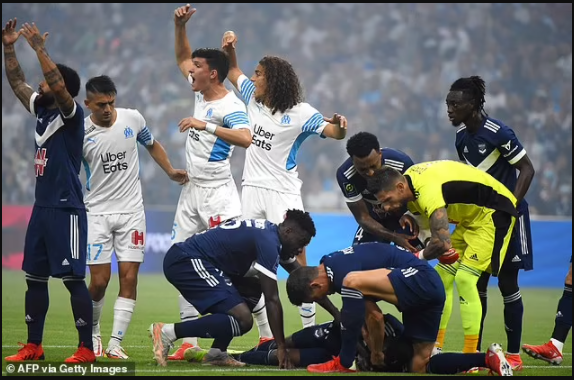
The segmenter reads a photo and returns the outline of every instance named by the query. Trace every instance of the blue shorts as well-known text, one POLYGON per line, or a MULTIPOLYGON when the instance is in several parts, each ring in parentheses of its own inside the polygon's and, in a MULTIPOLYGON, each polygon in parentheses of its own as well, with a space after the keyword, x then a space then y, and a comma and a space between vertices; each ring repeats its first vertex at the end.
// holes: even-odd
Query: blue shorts
POLYGON ((444 306, 446 296, 444 286, 438 274, 432 267, 426 265, 412 268, 402 269, 393 269, 388 276, 393 287, 399 303, 397 307, 400 312, 402 312, 404 329, 404 336, 415 342, 435 342, 437 337, 444 306))
POLYGON ((164 274, 166 278, 180 293, 186 300, 196 308, 201 315, 210 314, 227 314, 229 310, 244 302, 242 297, 229 278, 221 271, 204 259, 195 256, 191 253, 184 252, 178 246, 172 246, 165 255, 163 265, 164 274))
POLYGON ((502 271, 506 268, 521 269, 526 271, 533 270, 534 266, 533 258, 532 241, 531 228, 528 204, 525 202, 521 202, 518 207, 519 216, 516 221, 513 233, 503 265, 501 269, 502 271))
POLYGON ((87 219, 86 210, 66 208, 47 208, 34 206, 25 237, 24 256, 22 268, 26 273, 43 277, 54 277, 61 278, 67 276, 85 277, 86 269, 87 229, 87 219))

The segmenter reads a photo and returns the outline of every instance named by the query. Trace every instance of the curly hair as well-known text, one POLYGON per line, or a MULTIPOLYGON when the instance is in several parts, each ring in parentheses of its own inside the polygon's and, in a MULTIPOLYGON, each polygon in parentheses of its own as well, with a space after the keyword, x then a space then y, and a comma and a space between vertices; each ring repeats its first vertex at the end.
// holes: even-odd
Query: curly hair
POLYGON ((380 149, 380 145, 378 140, 376 136, 368 132, 359 132, 351 137, 347 142, 346 148, 347 152, 350 157, 364 158, 368 156, 374 150, 379 153, 380 149))
POLYGON ((292 66, 289 62, 281 58, 273 56, 266 56, 258 62, 264 69, 267 87, 266 97, 269 107, 272 111, 272 115, 279 111, 283 113, 292 108, 303 101, 302 88, 299 79, 292 66))
POLYGON ((473 104, 476 111, 486 116, 488 116, 484 109, 486 89, 485 81, 479 76, 473 76, 466 78, 460 78, 453 83, 450 88, 450 91, 460 91, 471 99, 472 99, 473 104))
POLYGON ((290 224, 294 224, 298 226, 300 230, 306 233, 311 237, 315 237, 316 233, 316 229, 313 221, 309 213, 299 210, 291 209, 286 212, 285 222, 283 223, 290 224))

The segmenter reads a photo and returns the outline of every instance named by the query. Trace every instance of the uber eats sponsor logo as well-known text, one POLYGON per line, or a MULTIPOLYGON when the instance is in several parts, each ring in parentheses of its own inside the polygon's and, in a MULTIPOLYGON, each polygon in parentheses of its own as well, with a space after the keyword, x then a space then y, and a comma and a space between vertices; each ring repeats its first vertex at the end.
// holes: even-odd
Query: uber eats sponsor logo
POLYGON ((102 154, 101 158, 103 165, 103 169, 105 174, 109 174, 128 169, 128 164, 122 161, 126 159, 126 151, 123 152, 102 154))
POLYGON ((275 134, 265 131, 262 126, 256 124, 254 129, 254 133, 252 139, 252 144, 257 146, 268 151, 270 151, 272 147, 272 141, 275 134))

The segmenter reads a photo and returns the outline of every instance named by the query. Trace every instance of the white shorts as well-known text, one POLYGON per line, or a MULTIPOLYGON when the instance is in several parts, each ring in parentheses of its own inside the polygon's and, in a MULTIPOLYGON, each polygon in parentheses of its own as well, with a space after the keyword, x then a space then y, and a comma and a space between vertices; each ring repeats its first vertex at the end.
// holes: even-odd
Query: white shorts
POLYGON ((286 211, 290 209, 304 210, 302 199, 300 195, 284 193, 268 189, 251 186, 242 186, 242 193, 243 219, 266 219, 275 224, 279 224, 285 219, 286 211))
POLYGON ((144 211, 127 214, 93 214, 87 213, 88 227, 87 265, 108 264, 112 262, 112 252, 115 251, 118 262, 135 262, 142 263, 144 259, 146 228, 146 219, 144 211))
POLYGON ((216 226, 222 222, 227 220, 241 217, 241 204, 235 181, 231 181, 222 186, 213 188, 201 187, 191 183, 184 185, 181 192, 175 216, 172 234, 172 243, 182 242, 196 233, 201 232, 216 226))

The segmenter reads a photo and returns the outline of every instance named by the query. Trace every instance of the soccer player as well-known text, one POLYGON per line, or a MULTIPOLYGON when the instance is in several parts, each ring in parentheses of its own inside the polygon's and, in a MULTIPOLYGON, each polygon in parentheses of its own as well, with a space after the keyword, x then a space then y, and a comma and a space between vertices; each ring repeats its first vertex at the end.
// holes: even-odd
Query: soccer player
MULTIPOLYGON (((223 221, 241 217, 241 201, 230 168, 230 160, 235 145, 247 148, 251 143, 251 129, 245 105, 237 97, 234 92, 228 90, 223 83, 229 71, 229 59, 223 50, 216 49, 200 48, 192 52, 186 31, 186 24, 196 10, 187 5, 177 8, 174 12, 175 36, 175 56, 179 68, 194 93, 195 105, 193 116, 183 119, 180 123, 180 131, 187 133, 186 146, 186 156, 187 170, 190 180, 182 189, 174 219, 172 238, 173 243, 182 242, 194 234, 216 226, 223 221)), ((196 320, 199 316, 197 310, 180 295, 179 300, 181 321, 196 320)), ((198 345, 197 338, 191 337, 184 339, 182 346, 170 356, 170 360, 182 360, 185 349, 198 345)))
MULTIPOLYGON (((535 173, 532 163, 512 129, 500 121, 490 117, 484 110, 486 88, 484 80, 476 75, 466 78, 460 78, 453 83, 446 98, 448 116, 453 126, 457 127, 455 146, 460 160, 488 173, 507 187, 514 195, 518 201, 518 217, 510 244, 498 278, 498 285, 504 301, 504 320, 507 337, 507 357, 514 370, 520 370, 523 364, 519 354, 522 334, 523 304, 518 282, 519 269, 529 270, 533 269, 533 252, 528 204, 524 198, 529 188, 535 173)), ((490 273, 484 272, 479 279, 478 288, 482 306, 482 318, 478 349, 480 350, 483 326, 487 311, 487 292, 490 273)), ((454 277, 448 268, 440 268, 440 272, 451 301, 454 290, 454 277)), ((452 309, 452 302, 447 303, 437 345, 442 348, 446 329, 452 309)))
MULTIPOLYGON (((299 266, 298 262, 291 259, 301 252, 316 233, 314 224, 309 214, 298 210, 289 210, 284 221, 279 226, 264 220, 249 219, 228 221, 215 228, 196 234, 182 243, 175 243, 164 258, 164 273, 167 279, 202 315, 211 314, 200 319, 175 324, 153 323, 149 329, 153 339, 154 357, 158 364, 165 366, 169 347, 178 339, 190 336, 214 339, 211 349, 204 359, 205 364, 228 366, 242 366, 245 364, 236 361, 227 354, 227 348, 233 337, 244 335, 253 327, 252 312, 233 283, 232 278, 250 277, 258 275, 270 314, 271 327, 278 346, 279 366, 289 369, 291 365, 286 353, 283 323, 283 314, 279 295, 276 275, 279 263, 289 271, 299 266)), ((336 309, 329 303, 330 311, 333 315, 338 314, 336 309)))
POLYGON ((163 147, 153 136, 140 112, 136 109, 115 108, 117 91, 114 82, 107 76, 99 76, 90 79, 85 86, 87 98, 84 105, 92 112, 85 119, 85 134, 83 146, 83 160, 87 177, 85 203, 88 210, 88 245, 87 262, 91 273, 89 289, 93 305, 93 318, 92 337, 95 356, 103 356, 103 350, 100 331, 100 318, 104 303, 104 298, 111 274, 112 251, 116 253, 119 272, 119 294, 114 305, 114 316, 112 332, 105 354, 108 358, 129 359, 120 343, 126 334, 135 308, 139 267, 144 259, 146 224, 139 173, 140 169, 137 142, 145 146, 152 157, 171 179, 181 184, 188 180, 186 171, 173 168, 163 147))
POLYGON ((9 362, 45 359, 42 344, 45 320, 49 305, 48 284, 49 277, 61 278, 70 293, 73 316, 79 336, 78 350, 70 357, 66 359, 66 363, 92 362, 96 360, 92 348, 91 330, 92 316, 91 300, 85 281, 87 228, 86 213, 79 175, 82 156, 82 143, 84 136, 84 114, 82 108, 74 99, 80 91, 80 79, 76 71, 62 64, 54 64, 45 47, 46 33, 42 35, 34 24, 24 24, 20 31, 16 30, 17 19, 10 19, 2 31, 6 75, 13 92, 25 108, 36 118, 34 167, 36 176, 35 201, 26 234, 22 269, 26 273, 25 320, 28 330, 27 343, 15 354, 4 359, 9 362), (40 83, 37 93, 25 82, 25 76, 17 59, 14 46, 20 35, 23 35, 37 55, 45 80, 40 83))
POLYGON ((560 365, 563 360, 563 348, 572 326, 572 259, 571 257, 569 270, 565 280, 565 286, 563 294, 558 304, 558 308, 555 319, 555 324, 551 339, 547 344, 536 346, 526 344, 522 346, 523 351, 533 358, 543 360, 554 365, 560 365))
MULTIPOLYGON (((341 351, 335 359, 328 362, 308 367, 309 372, 325 373, 330 372, 349 372, 356 355, 356 346, 359 341, 366 314, 366 299, 374 302, 383 301, 395 305, 402 314, 405 327, 404 336, 412 340, 414 351, 411 366, 413 372, 424 373, 428 359, 431 355, 435 343, 445 298, 444 288, 438 274, 426 261, 405 253, 404 249, 384 243, 369 243, 355 246, 324 256, 319 267, 302 267, 292 272, 287 281, 287 292, 290 300, 295 306, 305 302, 318 301, 335 292, 341 294, 343 304, 341 312, 341 351)), ((376 347, 375 352, 382 352, 382 347, 376 347)))
MULTIPOLYGON (((346 147, 349 158, 336 171, 337 180, 349 208, 359 225, 353 240, 353 245, 378 241, 388 243, 392 242, 413 252, 423 249, 422 245, 415 247, 408 241, 416 239, 416 236, 397 233, 403 229, 400 220, 402 213, 398 215, 389 215, 384 213, 380 207, 380 203, 367 189, 367 179, 373 175, 374 171, 380 169, 383 165, 392 167, 403 173, 414 164, 411 158, 401 151, 389 148, 380 148, 379 142, 376 136, 367 132, 359 132, 348 139, 346 147)), ((416 223, 411 216, 405 215, 405 219, 410 219, 409 224, 413 227, 416 223)), ((417 245, 416 240, 413 244, 417 245)))
MULTIPOLYGON (((448 265, 440 265, 437 270, 443 280, 448 276, 454 277, 460 297, 460 304, 465 340, 463 353, 476 353, 481 321, 481 303, 476 285, 481 274, 486 271, 497 277, 507 251, 517 215, 516 207, 517 201, 509 189, 484 171, 462 163, 453 161, 435 161, 413 165, 404 175, 389 167, 383 167, 368 184, 370 190, 382 203, 385 211, 401 210, 406 204, 411 212, 420 214, 429 220, 431 239, 424 251, 424 256, 431 259, 443 254, 453 248, 461 259, 448 265), (456 225, 454 232, 450 235, 449 222, 456 225)), ((452 293, 447 293, 446 305, 452 304, 452 293)), ((445 314, 442 318, 449 318, 450 314, 445 314)))
MULTIPOLYGON (((304 210, 301 194, 302 181, 298 177, 296 157, 301 144, 308 138, 314 135, 340 140, 346 137, 347 121, 344 116, 336 114, 331 118, 326 118, 308 103, 304 103, 299 79, 292 66, 289 62, 279 57, 267 56, 261 59, 250 80, 239 68, 235 49, 238 37, 231 30, 223 35, 222 48, 228 53, 230 60, 229 80, 238 91, 247 108, 253 130, 253 138, 251 146, 246 153, 242 185, 243 218, 262 218, 278 224, 283 220, 286 209, 297 209, 304 210)), ((271 337, 263 300, 255 312, 260 335, 263 340, 271 337)), ((315 303, 299 307, 302 322, 304 327, 315 325, 315 303)), ((302 265, 306 265, 306 255, 304 253, 297 258, 302 265)))

